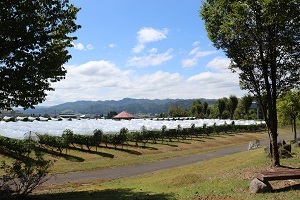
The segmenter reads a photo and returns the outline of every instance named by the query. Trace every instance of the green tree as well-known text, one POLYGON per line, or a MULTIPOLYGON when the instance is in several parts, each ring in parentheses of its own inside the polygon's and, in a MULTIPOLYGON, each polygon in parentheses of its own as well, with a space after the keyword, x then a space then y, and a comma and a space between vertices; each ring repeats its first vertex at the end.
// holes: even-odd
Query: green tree
POLYGON ((128 134, 129 132, 127 128, 125 127, 123 127, 120 131, 118 137, 118 141, 122 146, 122 150, 124 145, 124 144, 127 140, 128 134))
POLYGON ((218 107, 219 114, 219 118, 222 119, 223 115, 224 110, 225 112, 226 107, 226 103, 223 97, 222 99, 218 99, 217 105, 218 107))
POLYGON ((211 113, 211 108, 209 106, 206 112, 206 114, 207 117, 208 119, 211 113))
POLYGON ((230 118, 232 121, 234 114, 234 113, 238 105, 238 98, 234 95, 230 95, 228 102, 228 107, 230 114, 230 118))
POLYGON ((289 91, 287 92, 278 99, 278 105, 277 103, 278 109, 278 121, 285 125, 290 123, 291 121, 292 125, 292 128, 294 132, 294 141, 297 141, 296 121, 300 115, 300 90, 296 91, 289 91))
POLYGON ((163 143, 165 135, 166 135, 167 130, 167 126, 166 125, 162 125, 161 130, 161 135, 162 143, 163 143))
POLYGON ((300 71, 299 63, 300 49, 299 43, 300 37, 299 30, 300 24, 300 4, 299 0, 261 0, 257 1, 249 0, 240 1, 236 0, 207 0, 203 5, 200 12, 202 17, 205 21, 206 29, 209 37, 217 49, 222 49, 225 53, 227 57, 231 59, 230 69, 239 74, 241 88, 247 90, 253 94, 261 107, 265 122, 268 127, 271 148, 272 160, 272 165, 276 166, 280 165, 279 155, 277 141, 278 131, 276 100, 283 91, 295 87, 299 87, 300 81, 299 77, 300 71), (265 96, 266 101, 264 102, 263 96, 265 96))
POLYGON ((148 131, 146 126, 144 125, 143 125, 140 130, 141 138, 144 145, 145 147, 146 145, 146 144, 148 141, 148 131))
POLYGON ((103 131, 100 129, 95 129, 93 132, 93 140, 94 144, 96 147, 96 151, 97 153, 97 149, 100 143, 101 141, 102 143, 103 137, 103 131))
POLYGON ((116 111, 110 111, 107 115, 107 119, 111 119, 118 114, 116 111))
POLYGON ((201 100, 197 100, 193 101, 193 104, 191 108, 190 109, 191 114, 195 117, 199 118, 203 116, 203 107, 200 101, 201 100))
POLYGON ((69 129, 65 129, 62 134, 62 137, 64 141, 64 144, 66 148, 66 153, 67 155, 67 151, 69 147, 69 145, 73 143, 74 139, 74 135, 73 131, 69 129))
POLYGON ((24 199, 35 189, 40 185, 49 179, 48 175, 50 167, 53 165, 53 161, 45 160, 41 152, 34 148, 35 157, 33 158, 29 157, 22 161, 18 160, 13 161, 11 165, 6 164, 3 160, 0 169, 2 170, 7 174, 3 175, 0 181, 0 186, 2 193, 7 190, 8 195, 16 195, 20 199, 24 199))
POLYGON ((203 111, 204 117, 208 118, 207 117, 209 116, 208 111, 209 107, 208 109, 208 104, 205 100, 203 103, 203 111))
POLYGON ((241 98, 240 102, 240 106, 242 113, 243 111, 246 116, 246 119, 249 119, 249 111, 251 107, 253 101, 253 97, 250 95, 245 95, 241 98))
POLYGON ((4 0, 0 2, 0 25, 1 23, 0 35, 0 108, 19 106, 26 108, 33 107, 46 99, 46 91, 54 90, 51 85, 51 83, 59 81, 64 78, 66 74, 66 70, 63 66, 71 57, 66 48, 72 47, 72 42, 76 37, 67 35, 75 32, 80 26, 75 24, 76 16, 79 9, 70 4, 68 0, 54 0, 50 1, 44 0, 39 1, 17 0, 4 0))
POLYGON ((174 117, 184 117, 188 116, 188 111, 182 108, 183 107, 179 104, 177 105, 171 105, 168 110, 169 116, 174 117))

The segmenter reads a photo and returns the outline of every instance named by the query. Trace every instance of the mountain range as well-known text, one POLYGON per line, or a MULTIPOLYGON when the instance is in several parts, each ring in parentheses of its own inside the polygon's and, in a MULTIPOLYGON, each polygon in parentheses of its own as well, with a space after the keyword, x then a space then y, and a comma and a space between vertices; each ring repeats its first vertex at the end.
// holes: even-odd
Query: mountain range
MULTIPOLYGON (((49 107, 38 106, 34 109, 23 110, 22 112, 25 114, 29 114, 42 115, 47 114, 51 115, 62 114, 88 114, 105 115, 110 112, 114 111, 118 113, 124 111, 128 112, 135 115, 139 114, 148 115, 153 115, 163 113, 167 113, 170 106, 175 105, 181 105, 181 107, 185 109, 189 109, 192 105, 195 99, 167 99, 161 100, 157 99, 153 100, 147 99, 139 99, 126 98, 116 101, 117 100, 93 101, 81 101, 69 102, 49 107)), ((199 100, 202 102, 206 101, 210 105, 214 104, 218 100, 214 99, 208 99, 200 98, 199 100)))

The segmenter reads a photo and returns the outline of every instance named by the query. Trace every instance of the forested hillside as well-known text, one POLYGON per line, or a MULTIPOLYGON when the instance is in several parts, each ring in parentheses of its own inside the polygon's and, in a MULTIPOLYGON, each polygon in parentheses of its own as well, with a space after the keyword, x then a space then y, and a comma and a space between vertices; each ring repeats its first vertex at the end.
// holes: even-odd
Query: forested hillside
MULTIPOLYGON (((125 98, 118 101, 113 100, 99 101, 82 101, 70 102, 50 107, 36 107, 36 109, 29 109, 21 112, 28 114, 34 114, 38 115, 49 114, 51 115, 56 114, 90 114, 105 115, 111 111, 115 111, 118 113, 125 110, 133 114, 138 114, 153 115, 163 113, 167 113, 170 106, 177 105, 181 105, 181 107, 185 109, 189 109, 193 103, 194 99, 167 99, 161 100, 137 99, 125 98)), ((205 101, 209 104, 213 104, 218 100, 212 99, 200 99, 201 102, 205 101)))

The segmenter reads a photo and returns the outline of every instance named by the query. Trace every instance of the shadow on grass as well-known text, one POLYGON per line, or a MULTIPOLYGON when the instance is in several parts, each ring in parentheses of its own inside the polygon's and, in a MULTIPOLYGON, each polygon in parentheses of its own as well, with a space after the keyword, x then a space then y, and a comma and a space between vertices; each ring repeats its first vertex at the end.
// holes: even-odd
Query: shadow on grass
POLYGON ((140 148, 145 149, 154 150, 158 150, 158 148, 149 146, 139 146, 140 148))
POLYGON ((0 154, 7 157, 17 160, 25 162, 26 161, 33 161, 34 159, 25 155, 24 153, 24 155, 20 155, 16 154, 12 151, 4 151, 0 150, 0 154))
MULTIPOLYGON (((176 141, 177 143, 190 144, 192 143, 190 142, 185 141, 179 140, 181 141, 176 141)), ((186 140, 186 139, 185 138, 185 140, 186 140)))
POLYGON ((241 135, 243 134, 239 134, 229 133, 231 134, 226 134, 226 136, 232 136, 241 135))
POLYGON ((299 167, 293 167, 281 165, 280 167, 282 168, 289 169, 300 169, 299 167))
MULTIPOLYGON (((139 148, 153 150, 158 150, 158 148, 145 145, 144 144, 140 145, 131 145, 129 144, 126 146, 134 148, 139 148)), ((150 145, 151 144, 152 144, 154 143, 146 143, 150 145)), ((156 143, 154 144, 159 144, 160 143, 156 143)))
MULTIPOLYGON (((114 155, 109 153, 102 152, 91 150, 92 151, 85 149, 84 149, 73 147, 69 147, 69 149, 74 150, 80 151, 86 153, 98 155, 104 157, 110 158, 114 158, 114 155)), ((98 151, 99 149, 101 147, 98 147, 98 151)))
POLYGON ((275 189, 271 192, 275 193, 286 192, 293 190, 300 190, 300 184, 298 184, 289 186, 283 188, 275 189))
POLYGON ((222 138, 226 138, 225 135, 220 134, 218 135, 214 135, 214 137, 216 137, 219 138, 217 137, 222 138))
POLYGON ((214 137, 216 136, 213 137, 205 136, 204 135, 203 139, 207 139, 216 140, 214 137))
POLYGON ((62 153, 61 155, 59 152, 49 150, 49 149, 44 148, 40 148, 39 150, 50 155, 57 157, 61 157, 65 159, 66 160, 73 162, 83 162, 86 160, 82 158, 77 156, 74 156, 62 153))
POLYGON ((174 144, 164 143, 160 145, 164 145, 172 147, 178 147, 178 145, 174 144))
POLYGON ((100 148, 112 149, 113 150, 120 151, 135 155, 142 155, 142 153, 138 151, 130 149, 126 149, 126 148, 124 145, 125 148, 121 149, 123 148, 120 148, 116 147, 118 148, 107 146, 109 147, 103 147, 101 146, 100 148))
POLYGON ((100 200, 98 199, 105 200, 125 200, 140 199, 138 200, 147 199, 151 200, 154 199, 158 199, 163 200, 174 199, 174 196, 171 194, 164 194, 166 193, 158 194, 148 194, 150 193, 139 191, 141 192, 135 192, 131 189, 123 189, 120 188, 116 189, 110 189, 98 191, 84 191, 74 192, 56 193, 35 195, 31 195, 31 200, 50 200, 54 199, 75 200, 100 200))
POLYGON ((199 142, 204 142, 206 141, 199 138, 194 138, 191 140, 199 142))

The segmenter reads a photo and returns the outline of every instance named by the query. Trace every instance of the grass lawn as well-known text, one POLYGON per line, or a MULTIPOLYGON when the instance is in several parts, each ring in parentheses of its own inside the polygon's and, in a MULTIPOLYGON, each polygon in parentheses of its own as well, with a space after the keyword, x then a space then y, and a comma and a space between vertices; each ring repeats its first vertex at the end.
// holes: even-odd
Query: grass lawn
POLYGON ((242 134, 223 134, 210 136, 206 136, 178 141, 174 140, 171 142, 165 142, 162 144, 160 140, 156 144, 148 143, 145 147, 141 144, 137 147, 133 144, 124 147, 118 146, 116 150, 112 145, 107 146, 110 148, 103 147, 98 148, 96 153, 96 148, 92 148, 92 152, 88 152, 84 147, 83 150, 76 149, 69 149, 67 154, 60 155, 48 153, 46 155, 47 159, 55 160, 55 164, 51 169, 51 173, 65 173, 75 171, 82 171, 98 169, 110 168, 118 166, 123 166, 148 162, 152 162, 169 158, 211 151, 215 151, 221 148, 239 144, 246 144, 250 141, 261 138, 267 133, 244 133, 242 134))
MULTIPOLYGON (((271 162, 270 158, 267 158, 262 147, 257 149, 234 154, 229 156, 211 159, 206 161, 180 167, 164 170, 149 174, 126 178, 118 179, 106 182, 100 181, 84 183, 62 185, 50 187, 42 187, 30 198, 39 200, 42 199, 63 199, 67 200, 88 199, 184 199, 295 199, 299 199, 300 191, 300 181, 275 181, 270 183, 275 189, 274 193, 262 194, 250 194, 249 189, 250 182, 254 177, 257 172, 270 168, 271 162)), ((129 165, 139 163, 155 161, 167 158, 217 150, 223 147, 239 144, 246 144, 250 141, 262 138, 267 133, 246 133, 242 134, 218 135, 211 137, 198 138, 191 140, 185 140, 163 144, 149 144, 146 148, 136 147, 125 147, 118 150, 103 148, 99 148, 98 152, 90 153, 76 150, 72 150, 66 155, 62 157, 54 157, 48 153, 47 157, 56 159, 52 172, 59 173, 72 171, 96 169, 117 166, 129 165)), ((296 167, 300 167, 299 156, 300 152, 300 148, 292 148, 293 158, 281 160, 282 165, 296 167)), ((290 130, 279 130, 279 134, 290 134, 290 130)), ((1 156, 0 159, 8 159, 1 156)))
MULTIPOLYGON (((48 189, 46 194, 35 195, 33 199, 70 199, 74 200, 79 199, 238 199, 299 199, 300 191, 300 181, 275 181, 271 182, 274 189, 274 193, 262 194, 251 194, 249 190, 250 181, 254 178, 256 173, 270 167, 271 159, 266 157, 262 147, 257 149, 243 152, 223 157, 212 159, 207 161, 166 170, 159 171, 154 173, 135 177, 119 179, 107 182, 94 182, 82 184, 71 184, 48 189)), ((300 167, 299 159, 300 149, 293 148, 294 157, 290 159, 281 159, 282 164, 286 166, 300 167)))

